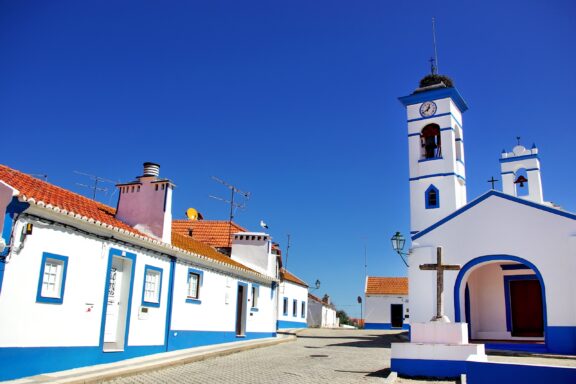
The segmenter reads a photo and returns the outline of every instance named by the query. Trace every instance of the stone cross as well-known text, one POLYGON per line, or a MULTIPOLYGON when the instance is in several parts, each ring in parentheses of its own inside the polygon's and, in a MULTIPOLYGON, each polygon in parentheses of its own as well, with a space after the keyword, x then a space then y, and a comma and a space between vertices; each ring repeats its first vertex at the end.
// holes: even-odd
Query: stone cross
POLYGON ((419 266, 421 270, 436 270, 437 274, 437 278, 436 281, 437 285, 436 292, 436 315, 430 320, 433 321, 449 322, 449 320, 444 314, 443 292, 444 284, 443 280, 444 270, 460 270, 462 266, 458 265, 446 265, 442 264, 442 259, 443 251, 442 247, 437 247, 437 264, 424 264, 419 266))

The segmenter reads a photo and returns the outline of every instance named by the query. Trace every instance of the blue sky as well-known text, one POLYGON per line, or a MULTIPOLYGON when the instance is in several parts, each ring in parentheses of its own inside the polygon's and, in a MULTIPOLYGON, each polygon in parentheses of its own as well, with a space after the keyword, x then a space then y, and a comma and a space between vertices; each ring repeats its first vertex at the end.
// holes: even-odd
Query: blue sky
MULTIPOLYGON (((227 197, 227 190, 210 178, 214 175, 252 193, 245 210, 237 211, 236 222, 255 231, 261 218, 266 221, 275 240, 285 247, 288 232, 292 236, 288 268, 311 284, 318 278, 323 282, 318 294, 330 293, 336 304, 353 315, 360 315, 356 297, 363 293, 365 245, 369 275, 403 276, 407 271, 388 243, 394 231, 409 232, 407 145, 405 110, 396 98, 411 93, 428 70, 432 51, 431 18, 436 17, 440 73, 450 75, 470 108, 463 117, 469 200, 489 190, 488 178, 499 176, 498 156, 503 149, 511 150, 518 135, 526 146, 535 143, 540 148, 545 199, 576 212, 573 148, 576 104, 576 4, 572 1, 373 1, 196 1, 192 2, 124 1, 4 1, 0 3, 0 119, 3 146, 0 162, 28 173, 48 175, 48 181, 89 196, 90 191, 75 184, 89 182, 74 170, 128 182, 140 174, 143 161, 160 162, 162 175, 175 181, 173 217, 183 219, 186 208, 195 207, 208 219, 227 219, 228 207, 208 195, 227 197)), ((100 194, 98 199, 113 206, 118 195, 100 194)))

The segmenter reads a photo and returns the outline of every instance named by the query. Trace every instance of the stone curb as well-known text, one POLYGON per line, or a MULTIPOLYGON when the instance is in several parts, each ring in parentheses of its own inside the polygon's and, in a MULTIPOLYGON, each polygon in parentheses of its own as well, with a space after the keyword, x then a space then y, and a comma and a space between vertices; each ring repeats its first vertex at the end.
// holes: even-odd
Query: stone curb
POLYGON ((296 340, 296 336, 292 333, 286 333, 274 338, 236 342, 162 353, 125 360, 117 362, 50 373, 9 381, 1 382, 5 384, 28 384, 45 383, 78 384, 97 383, 115 378, 128 376, 140 373, 152 371, 168 367, 182 365, 189 363, 232 354, 253 349, 271 346, 296 340))

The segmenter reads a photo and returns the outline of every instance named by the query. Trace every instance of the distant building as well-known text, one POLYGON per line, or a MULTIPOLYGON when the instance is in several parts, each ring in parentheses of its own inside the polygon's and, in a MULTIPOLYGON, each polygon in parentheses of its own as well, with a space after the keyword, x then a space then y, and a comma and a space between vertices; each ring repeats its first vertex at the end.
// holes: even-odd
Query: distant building
POLYGON ((365 329, 409 329, 408 287, 408 278, 404 277, 367 277, 365 292, 366 296, 365 303, 365 329))
POLYGON ((308 326, 316 328, 335 328, 339 327, 339 320, 336 314, 336 307, 332 304, 328 295, 326 295, 321 299, 309 293, 308 296, 308 326))
POLYGON ((280 271, 280 284, 278 296, 279 301, 278 310, 278 314, 277 329, 307 328, 307 308, 308 286, 305 282, 283 268, 280 271))

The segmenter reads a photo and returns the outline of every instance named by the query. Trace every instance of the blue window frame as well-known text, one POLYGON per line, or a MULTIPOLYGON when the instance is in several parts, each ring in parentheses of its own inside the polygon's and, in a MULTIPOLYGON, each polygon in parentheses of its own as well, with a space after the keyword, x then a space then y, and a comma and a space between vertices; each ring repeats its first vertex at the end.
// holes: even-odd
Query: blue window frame
POLYGON ((67 256, 58 255, 46 252, 44 252, 42 257, 36 301, 41 303, 62 304, 64 296, 67 270, 68 258, 67 256))
POLYGON ((425 192, 425 205, 426 209, 432 209, 439 208, 440 206, 440 196, 439 191, 434 185, 430 185, 426 191, 425 192))
POLYGON ((307 302, 303 301, 301 303, 301 317, 304 318, 305 318, 306 314, 306 303, 307 302))
POLYGON ((284 297, 283 300, 283 315, 286 316, 288 315, 288 298, 284 297))
POLYGON ((293 299, 293 311, 292 315, 293 317, 297 317, 297 300, 295 299, 293 299))
POLYGON ((144 276, 144 281, 142 293, 142 305, 150 307, 160 307, 161 292, 162 282, 162 278, 163 270, 160 268, 148 265, 145 265, 144 276))
POLYGON ((258 310, 259 293, 260 287, 257 283, 252 283, 251 292, 251 311, 257 312, 258 310))
POLYGON ((186 303, 201 304, 201 288, 203 284, 203 271, 196 269, 192 268, 188 268, 187 277, 187 282, 186 303))

